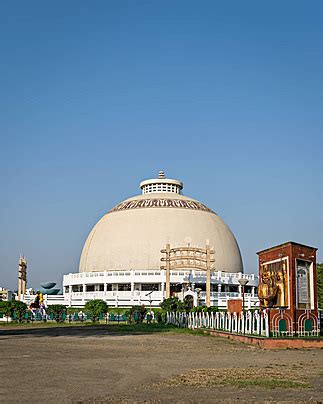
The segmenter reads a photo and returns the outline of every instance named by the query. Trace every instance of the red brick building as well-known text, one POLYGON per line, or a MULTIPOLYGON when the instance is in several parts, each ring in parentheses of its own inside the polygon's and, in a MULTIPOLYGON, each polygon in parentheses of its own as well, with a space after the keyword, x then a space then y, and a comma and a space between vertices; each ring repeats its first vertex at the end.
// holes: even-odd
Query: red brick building
POLYGON ((257 253, 259 258, 259 282, 258 293, 261 307, 268 309, 270 320, 270 331, 275 335, 279 334, 304 336, 307 335, 317 335, 318 329, 317 290, 316 267, 316 254, 317 248, 293 242, 288 242, 263 250, 257 253))

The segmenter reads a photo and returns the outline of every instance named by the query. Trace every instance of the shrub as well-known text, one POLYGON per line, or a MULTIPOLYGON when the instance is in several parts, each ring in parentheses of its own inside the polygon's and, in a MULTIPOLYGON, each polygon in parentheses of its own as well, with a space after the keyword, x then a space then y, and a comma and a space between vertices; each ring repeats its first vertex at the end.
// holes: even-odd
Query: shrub
POLYGON ((166 312, 173 312, 178 311, 178 307, 180 302, 178 298, 176 297, 166 298, 163 302, 160 303, 160 307, 166 312))
POLYGON ((20 323, 23 319, 23 317, 27 309, 27 305, 24 302, 13 300, 9 301, 4 301, 0 303, 0 311, 7 317, 11 317, 15 316, 18 320, 20 323))
POLYGON ((93 322, 97 321, 101 313, 107 314, 108 310, 108 306, 106 302, 100 299, 96 299, 90 301, 85 304, 84 309, 90 313, 93 322))
POLYGON ((67 307, 63 305, 59 304, 54 304, 56 305, 49 305, 46 310, 46 313, 49 314, 53 314, 57 322, 62 322, 63 320, 63 314, 66 314, 67 312, 67 307))
POLYGON ((22 322, 27 309, 27 305, 23 302, 14 300, 10 302, 12 306, 12 312, 17 318, 19 322, 22 322))
POLYGON ((147 310, 145 306, 144 305, 138 306, 140 305, 135 305, 130 308, 130 314, 129 321, 131 322, 135 321, 137 323, 142 323, 144 319, 147 312, 147 310))
POLYGON ((12 306, 11 301, 3 301, 0 306, 1 310, 6 317, 8 322, 8 317, 12 317, 13 315, 13 310, 12 306))
POLYGON ((158 324, 160 324, 164 322, 163 315, 163 313, 159 311, 160 312, 156 312, 155 317, 158 324))

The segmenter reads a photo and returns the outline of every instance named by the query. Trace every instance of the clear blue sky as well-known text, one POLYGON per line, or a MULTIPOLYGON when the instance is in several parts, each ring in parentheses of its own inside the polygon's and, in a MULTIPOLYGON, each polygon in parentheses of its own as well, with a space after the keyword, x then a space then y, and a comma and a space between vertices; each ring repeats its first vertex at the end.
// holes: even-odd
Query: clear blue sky
POLYGON ((36 287, 44 280, 61 282, 62 274, 77 271, 80 253, 87 234, 100 217, 122 199, 139 193, 138 184, 140 180, 154 176, 159 169, 164 169, 169 176, 183 180, 186 194, 201 200, 221 215, 237 237, 247 272, 256 272, 256 251, 290 239, 319 247, 319 259, 323 261, 323 168, 322 157, 323 135, 323 5, 321 1, 236 1, 226 2, 204 1, 102 1, 86 1, 2 1, 0 5, 0 141, 0 286, 16 288, 17 264, 20 252, 26 254, 29 264, 29 285, 36 287))

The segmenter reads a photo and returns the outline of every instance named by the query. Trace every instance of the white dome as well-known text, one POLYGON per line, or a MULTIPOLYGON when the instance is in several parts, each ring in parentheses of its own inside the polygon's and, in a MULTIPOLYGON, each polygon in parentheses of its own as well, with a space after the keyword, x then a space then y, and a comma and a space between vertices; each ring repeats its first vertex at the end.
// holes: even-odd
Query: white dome
POLYGON ((234 236, 229 228, 218 215, 201 203, 193 199, 179 194, 181 188, 174 188, 174 180, 168 180, 160 175, 159 179, 164 181, 150 180, 150 183, 163 183, 173 187, 160 192, 144 182, 143 194, 129 199, 119 204, 102 218, 94 227, 85 242, 80 261, 79 271, 84 272, 118 270, 159 270, 161 263, 161 249, 165 248, 166 243, 170 244, 171 248, 188 246, 204 248, 208 242, 215 252, 215 270, 229 272, 244 272, 239 248, 234 236))

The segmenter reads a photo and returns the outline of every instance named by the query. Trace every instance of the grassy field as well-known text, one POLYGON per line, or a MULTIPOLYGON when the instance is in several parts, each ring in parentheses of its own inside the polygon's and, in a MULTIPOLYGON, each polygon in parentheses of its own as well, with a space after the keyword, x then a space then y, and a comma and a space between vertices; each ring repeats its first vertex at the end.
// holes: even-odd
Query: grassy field
MULTIPOLYGON (((22 329, 57 328, 65 328, 93 327, 102 329, 106 330, 110 332, 121 333, 145 333, 166 332, 170 331, 178 333, 192 333, 196 334, 197 331, 193 331, 189 329, 185 328, 178 328, 172 325, 159 324, 155 323, 149 324, 145 323, 137 324, 131 324, 123 322, 117 323, 118 322, 105 324, 105 322, 77 322, 73 323, 41 322, 27 323, 0 323, 2 329, 13 330, 18 329, 22 329)), ((198 332, 198 333, 203 334, 203 331, 198 332)))

